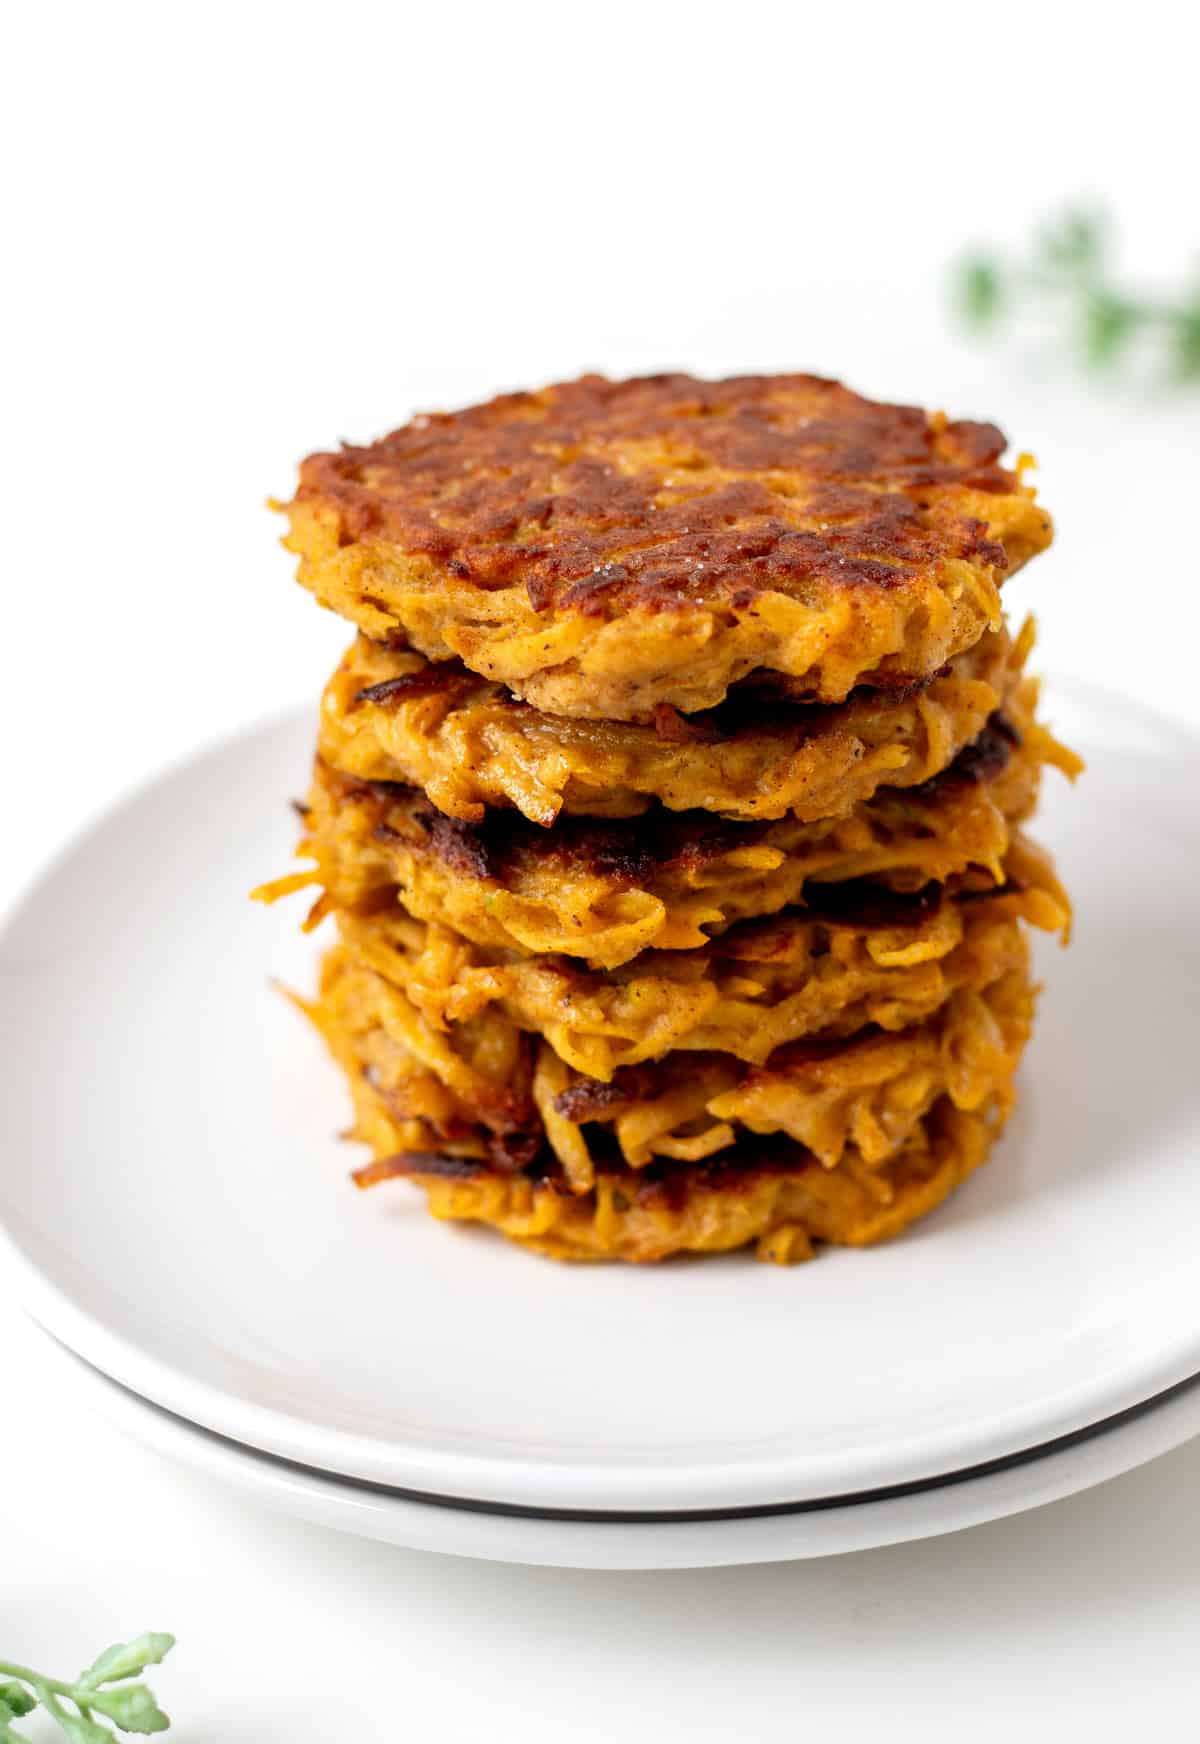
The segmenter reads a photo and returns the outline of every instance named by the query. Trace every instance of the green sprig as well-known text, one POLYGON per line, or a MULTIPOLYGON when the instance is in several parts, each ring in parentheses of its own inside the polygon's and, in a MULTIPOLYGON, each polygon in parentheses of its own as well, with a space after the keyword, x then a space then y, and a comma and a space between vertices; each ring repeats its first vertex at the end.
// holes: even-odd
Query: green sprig
POLYGON ((73 1683, 51 1678, 22 1665, 0 1661, 0 1703, 0 1744, 28 1744, 27 1734, 13 1730, 13 1724, 40 1705, 74 1744, 111 1744, 115 1734, 107 1723, 126 1734, 151 1734, 169 1730, 170 1722, 146 1684, 131 1681, 152 1665, 160 1663, 175 1644, 173 1635, 149 1632, 132 1641, 109 1646, 73 1683))
POLYGON ((1200 276, 1171 301, 1143 299, 1121 289, 1113 278, 1110 228, 1101 213, 1077 209, 1037 231, 1027 258, 1006 262, 993 252, 976 252, 957 262, 952 285, 955 304, 964 324, 977 333, 999 330, 1023 305, 1038 304, 1055 308, 1061 323, 1089 368, 1107 369, 1122 361, 1134 342, 1148 337, 1159 350, 1169 379, 1177 384, 1200 381, 1200 276))

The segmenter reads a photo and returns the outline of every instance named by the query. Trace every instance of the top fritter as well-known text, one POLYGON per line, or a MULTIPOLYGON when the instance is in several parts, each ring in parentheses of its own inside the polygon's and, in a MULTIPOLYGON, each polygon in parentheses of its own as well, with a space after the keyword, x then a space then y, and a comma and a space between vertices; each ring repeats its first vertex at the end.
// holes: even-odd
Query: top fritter
POLYGON ((690 712, 717 706, 731 684, 762 668, 786 676, 795 698, 839 702, 859 683, 893 686, 925 679, 999 620, 998 582, 1050 543, 1051 523, 1020 476, 999 464, 1006 440, 996 427, 866 400, 834 382, 800 375, 743 377, 714 382, 666 374, 616 383, 596 376, 452 413, 422 416, 372 445, 312 456, 302 464, 286 545, 300 556, 299 579, 324 603, 380 641, 406 641, 432 660, 453 656, 545 711, 580 717, 649 721, 664 707, 690 712))

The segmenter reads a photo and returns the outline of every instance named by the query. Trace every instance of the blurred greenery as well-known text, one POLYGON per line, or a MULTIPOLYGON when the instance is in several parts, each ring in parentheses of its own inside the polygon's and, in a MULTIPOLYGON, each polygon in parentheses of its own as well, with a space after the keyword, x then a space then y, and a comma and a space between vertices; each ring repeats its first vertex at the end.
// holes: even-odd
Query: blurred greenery
POLYGON ((1109 371, 1149 352, 1154 366, 1175 384, 1200 384, 1200 272, 1173 299, 1144 299, 1122 287, 1115 277, 1111 225, 1102 210, 1078 207, 1037 228, 1025 255, 1009 260, 997 251, 974 250, 955 264, 951 288, 956 313, 969 330, 979 336, 1000 333, 1031 312, 1050 318, 1085 367, 1109 371))

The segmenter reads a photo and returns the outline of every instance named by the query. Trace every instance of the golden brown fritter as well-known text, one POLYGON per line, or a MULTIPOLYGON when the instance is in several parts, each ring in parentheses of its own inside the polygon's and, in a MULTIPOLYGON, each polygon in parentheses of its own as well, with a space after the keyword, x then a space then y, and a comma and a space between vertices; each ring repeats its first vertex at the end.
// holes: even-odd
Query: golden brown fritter
POLYGON ((690 713, 719 705, 731 684, 760 669, 787 675, 798 696, 839 703, 861 682, 906 684, 929 676, 999 622, 999 582, 1050 542, 1051 522, 1019 475, 1000 465, 1005 439, 995 427, 866 400, 833 382, 796 374, 705 382, 674 374, 616 383, 594 376, 452 413, 423 416, 372 445, 312 456, 302 464, 286 542, 298 556, 301 583, 377 641, 400 637, 434 661, 454 656, 546 712, 592 719, 651 721, 663 705, 690 713))
MULTIPOLYGON (((760 825, 723 822, 703 813, 671 814, 659 808, 632 822, 611 824, 565 817, 547 831, 511 813, 490 812, 481 826, 448 819, 409 787, 360 783, 317 763, 299 853, 316 866, 266 885, 257 893, 268 901, 308 885, 322 888, 313 921, 331 907, 370 914, 399 900, 419 920, 444 924, 485 948, 581 958, 594 968, 613 969, 648 949, 694 950, 733 922, 768 915, 804 899, 806 887, 866 877, 908 891, 979 869, 998 881, 1015 825, 1032 810, 1046 762, 1074 775, 1079 762, 1033 719, 1036 686, 1028 679, 972 745, 943 774, 914 789, 883 788, 847 818, 807 824, 791 817, 760 825)), ((1033 882, 1042 882, 1036 848, 1020 847, 1033 882)))
POLYGON ((789 910, 770 920, 741 923, 707 946, 686 952, 648 952, 608 974, 591 972, 558 955, 531 956, 475 946, 447 927, 413 920, 398 905, 371 916, 338 915, 339 933, 351 959, 398 989, 434 1030, 450 1032, 492 1009, 519 1029, 543 1036, 566 1065, 596 1080, 610 1081, 620 1068, 659 1058, 673 1050, 719 1052, 760 1065, 782 1045, 814 1035, 846 1037, 869 1025, 895 1032, 928 1019, 959 986, 984 986, 1025 961, 1020 923, 1065 931, 1069 917, 1056 880, 1052 886, 1015 885, 1000 892, 966 891, 955 901, 935 885, 914 896, 845 884, 813 893, 817 911, 789 910))
POLYGON ((549 827, 560 814, 626 817, 644 813, 656 799, 670 810, 701 810, 750 821, 793 814, 807 821, 847 814, 882 785, 914 786, 940 772, 974 738, 1017 685, 1033 632, 1011 641, 1005 631, 990 632, 931 681, 903 692, 861 690, 839 707, 782 703, 769 686, 745 686, 717 709, 685 718, 670 710, 654 725, 576 720, 541 713, 454 662, 435 664, 408 650, 394 650, 358 639, 330 681, 321 706, 320 752, 331 767, 366 780, 398 781, 418 787, 447 815, 478 823, 489 806, 514 806, 533 822, 549 827))
POLYGON ((429 1212, 440 1219, 484 1223, 534 1251, 559 1259, 653 1262, 683 1251, 716 1253, 754 1244, 760 1259, 789 1264, 812 1257, 814 1243, 864 1246, 890 1238, 941 1203, 986 1158, 1013 1101, 1011 1080, 969 1113, 942 1096, 916 1124, 902 1146, 881 1164, 870 1166, 851 1145, 830 1169, 795 1144, 747 1137, 742 1144, 699 1164, 661 1160, 637 1171, 608 1160, 598 1166, 592 1188, 579 1194, 546 1155, 514 1167, 473 1155, 421 1148, 417 1124, 397 1114, 352 1053, 343 1049, 338 1055, 349 1076, 356 1116, 354 1135, 375 1150, 375 1160, 354 1173, 360 1187, 406 1178, 425 1190, 429 1212))
POLYGON ((655 1063, 623 1068, 608 1083, 572 1072, 544 1041, 531 1042, 494 1007, 447 1035, 429 1025, 400 989, 339 945, 325 957, 314 1018, 347 1073, 365 1078, 403 1134, 400 1149, 444 1152, 513 1168, 531 1163, 548 1148, 573 1191, 589 1192, 605 1159, 642 1169, 661 1157, 695 1164, 743 1142, 747 1134, 789 1137, 833 1169, 850 1145, 871 1167, 896 1154, 940 1095, 962 1109, 975 1110, 1008 1084, 1028 1037, 1034 1007, 1024 937, 1015 941, 1016 966, 980 960, 976 972, 994 977, 977 985, 964 981, 927 1020, 895 1033, 867 1029, 847 1038, 808 1040, 778 1048, 762 1065, 747 1065, 724 1053, 673 1053, 655 1063))

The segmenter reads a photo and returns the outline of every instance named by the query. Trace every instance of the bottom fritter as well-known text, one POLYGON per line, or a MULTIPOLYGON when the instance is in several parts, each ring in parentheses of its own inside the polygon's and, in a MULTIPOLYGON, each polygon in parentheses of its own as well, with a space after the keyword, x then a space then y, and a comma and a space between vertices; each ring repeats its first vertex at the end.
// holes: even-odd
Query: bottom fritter
MULTIPOLYGON (((933 1021, 896 1035, 870 1029, 845 1042, 779 1050, 764 1068, 747 1068, 725 1055, 675 1056, 611 1085, 567 1073, 544 1042, 537 1047, 535 1110, 503 1131, 487 1129, 420 1060, 378 1026, 354 995, 354 971, 339 948, 327 957, 320 1003, 309 1008, 348 1078, 356 1109, 352 1137, 370 1146, 376 1159, 355 1173, 360 1186, 406 1177, 425 1189, 434 1216, 490 1224, 524 1245, 559 1258, 656 1260, 680 1251, 715 1252, 755 1243, 761 1256, 781 1262, 809 1257, 814 1242, 865 1245, 891 1236, 941 1201, 980 1161, 1012 1102, 1012 1082, 1031 1028, 1034 988, 1022 966, 980 990, 960 989, 933 1021)), ((520 1062, 514 1054, 508 1072, 519 1082, 520 1062)), ((510 1044, 521 1051, 530 1044, 514 1032, 510 1044)))
MULTIPOLYGON (((360 1187, 401 1176, 425 1189, 429 1211, 439 1219, 489 1225, 528 1249, 562 1260, 658 1261, 682 1253, 718 1254, 753 1244, 758 1258, 786 1265, 813 1257, 816 1244, 866 1246, 888 1239, 934 1209, 983 1162, 1012 1105, 1010 1086, 973 1112, 962 1111, 943 1096, 887 1165, 871 1169, 852 1151, 830 1170, 798 1146, 732 1153, 710 1164, 659 1163, 641 1172, 617 1166, 599 1173, 593 1189, 583 1196, 572 1194, 560 1177, 531 1168, 512 1175, 476 1160, 415 1151, 384 1155, 355 1174, 360 1187)), ((369 1126, 387 1111, 374 1107, 370 1086, 359 1079, 354 1097, 369 1126)))

